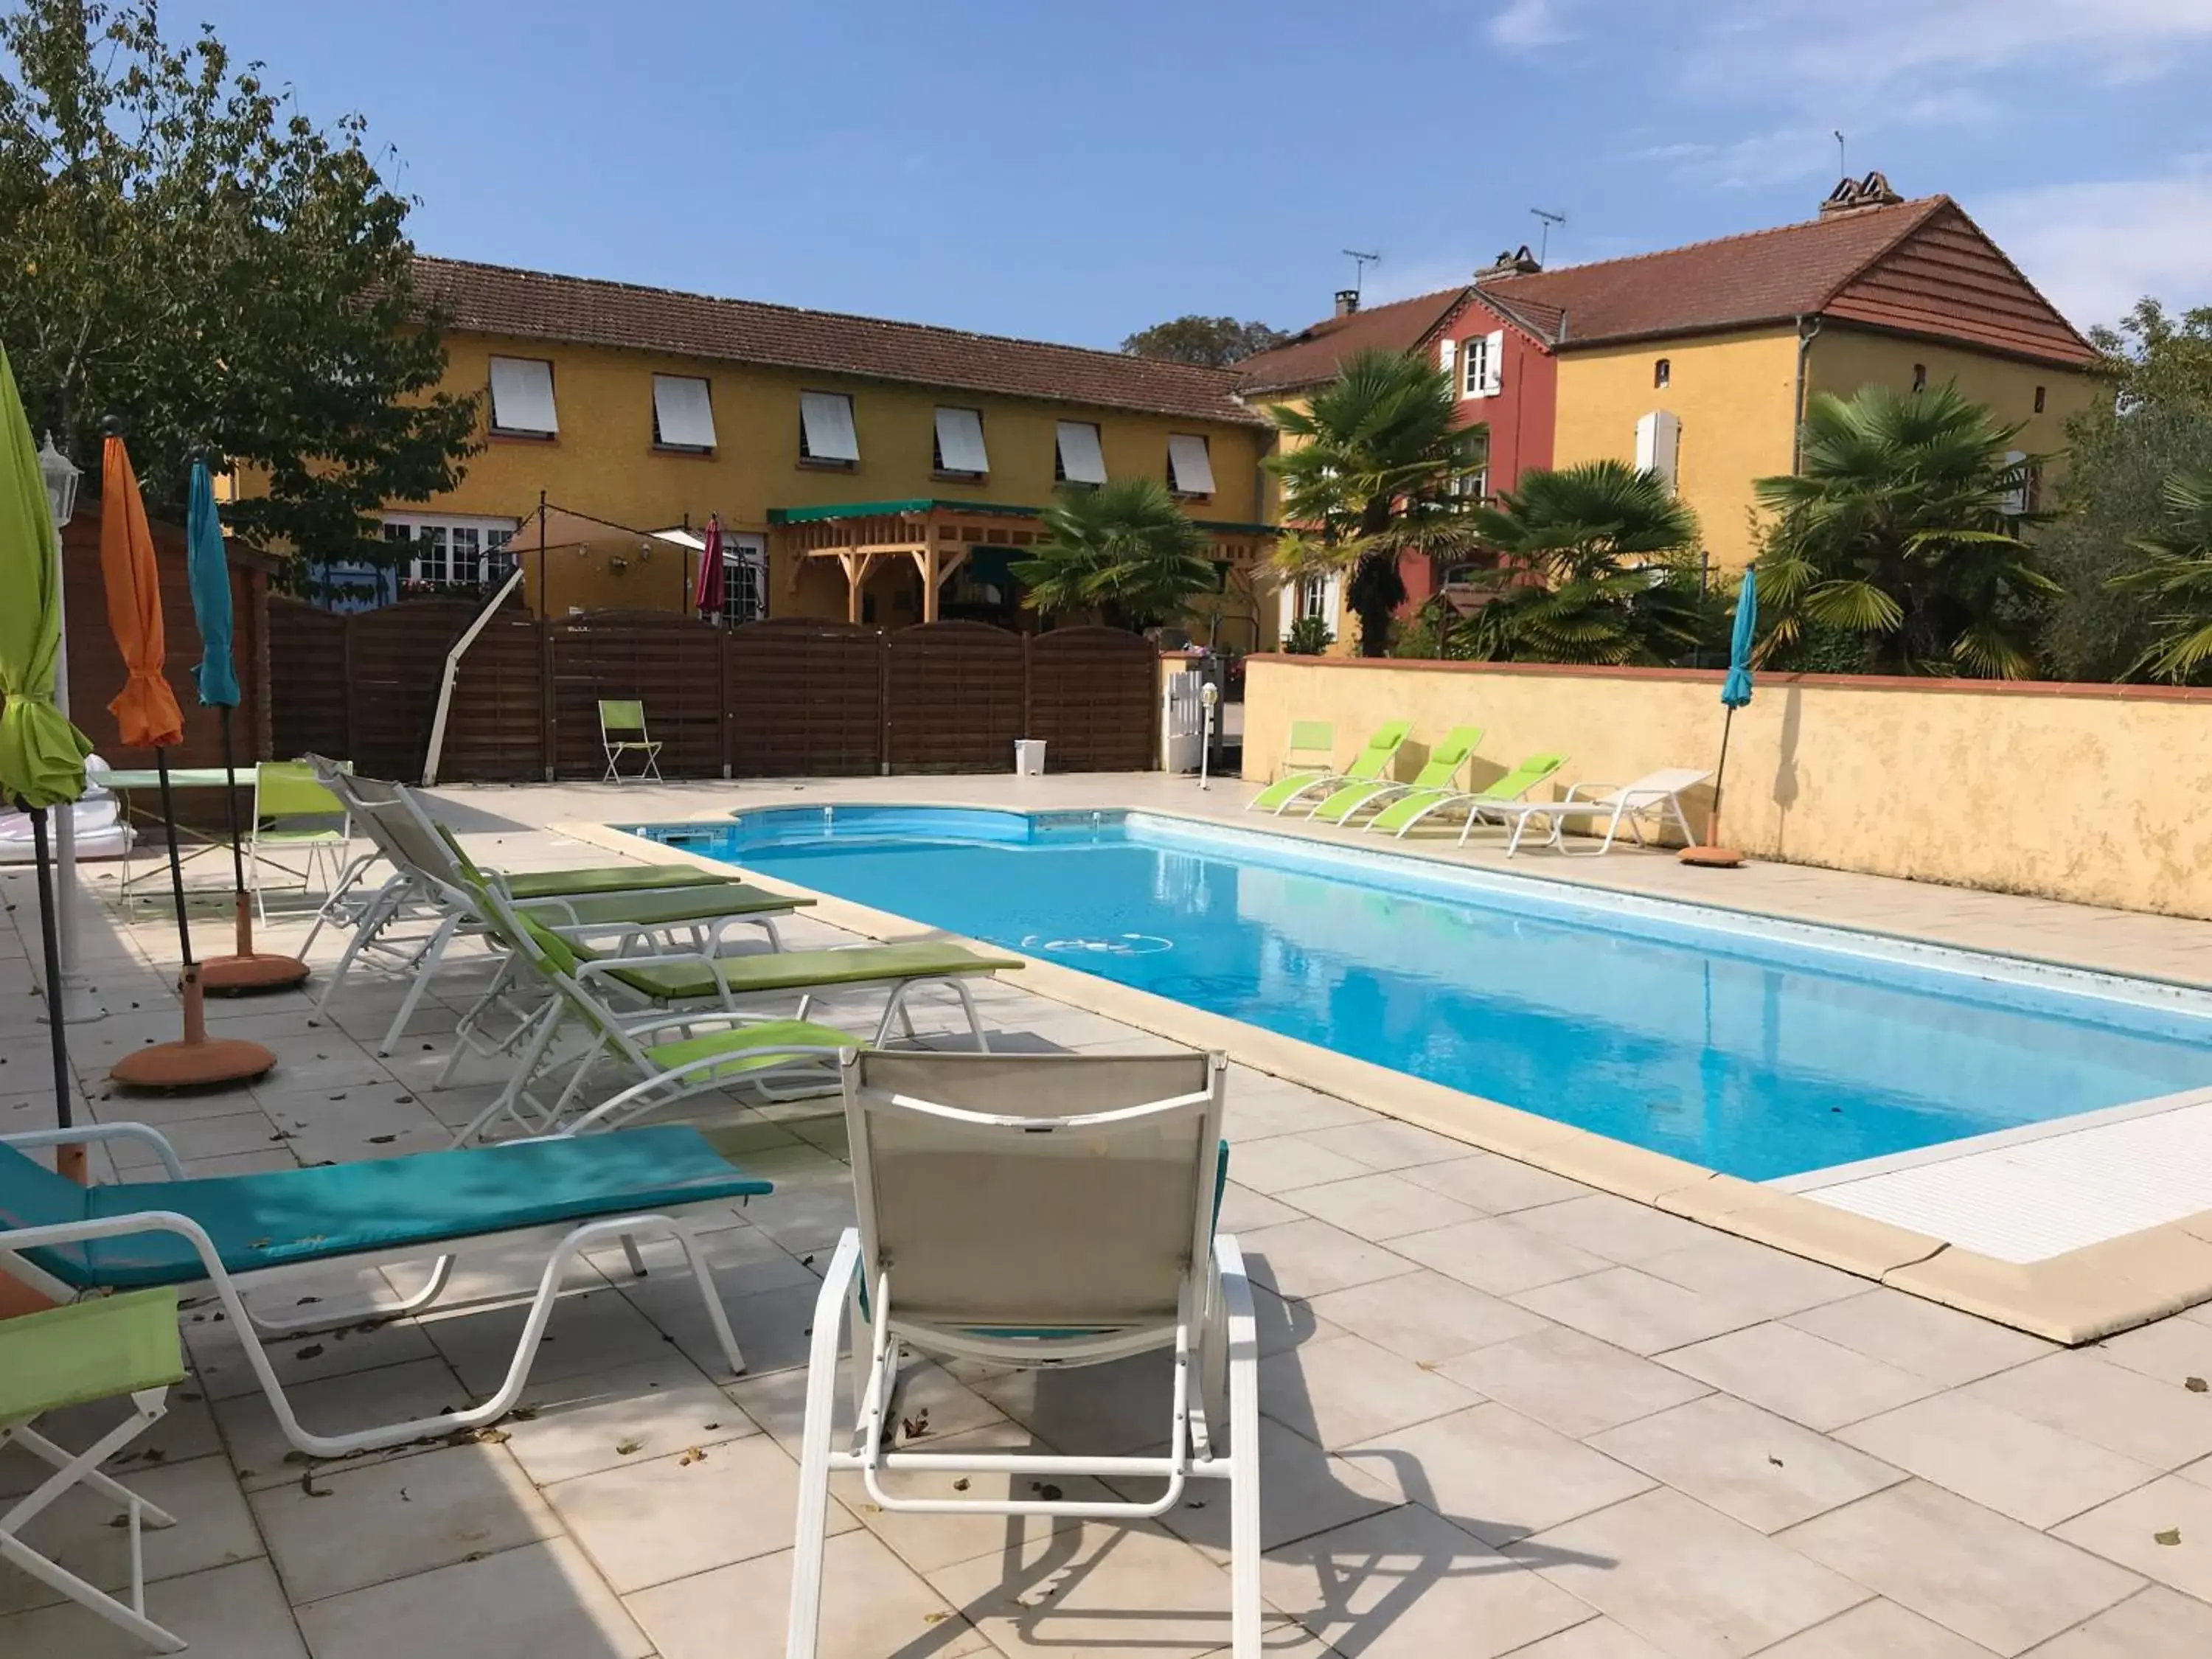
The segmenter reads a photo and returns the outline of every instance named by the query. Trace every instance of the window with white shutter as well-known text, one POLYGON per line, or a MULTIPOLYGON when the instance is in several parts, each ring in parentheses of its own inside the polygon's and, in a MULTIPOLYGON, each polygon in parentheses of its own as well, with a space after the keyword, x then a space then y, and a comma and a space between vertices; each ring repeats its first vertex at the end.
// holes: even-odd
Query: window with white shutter
POLYGON ((1482 396, 1481 387, 1486 377, 1487 337, 1472 337, 1465 342, 1459 356, 1458 393, 1462 399, 1482 396))
POLYGON ((1097 424, 1062 420, 1057 423, 1055 477, 1060 482, 1085 485, 1103 485, 1108 481, 1097 424))
POLYGON ((712 451, 716 442, 708 381, 702 378, 655 374, 653 378, 654 415, 653 440, 656 447, 698 452, 712 451))
POLYGON ((1491 331, 1484 339, 1484 368, 1479 396, 1495 397, 1502 392, 1505 337, 1503 329, 1491 331))
POLYGON ((981 412, 972 409, 939 406, 935 410, 933 463, 935 471, 974 478, 983 477, 989 471, 981 412))
POLYGON ((1441 372, 1448 377, 1454 376, 1458 343, 1449 336, 1438 341, 1438 365, 1441 372))
POLYGON ((1653 410, 1639 419, 1636 429, 1636 465, 1638 470, 1657 475, 1671 495, 1676 492, 1681 426, 1678 417, 1668 410, 1653 410))
POLYGON ((546 361, 493 356, 489 361, 490 424, 492 431, 500 434, 549 437, 558 434, 554 395, 552 364, 546 361))
POLYGON ((853 466, 859 459, 852 399, 848 394, 808 392, 801 392, 800 457, 804 460, 823 465, 853 466))
POLYGON ((1169 439, 1169 480, 1172 491, 1180 495, 1197 497, 1212 496, 1215 487, 1206 438, 1202 435, 1171 434, 1169 439))

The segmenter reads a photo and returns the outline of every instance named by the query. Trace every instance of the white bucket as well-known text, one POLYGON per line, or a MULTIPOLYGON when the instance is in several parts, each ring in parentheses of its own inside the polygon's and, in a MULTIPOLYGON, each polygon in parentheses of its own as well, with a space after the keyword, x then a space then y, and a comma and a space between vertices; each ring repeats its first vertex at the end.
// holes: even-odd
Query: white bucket
POLYGON ((1046 742, 1041 740, 1015 740, 1014 771, 1018 775, 1030 776, 1042 775, 1045 769, 1046 742))

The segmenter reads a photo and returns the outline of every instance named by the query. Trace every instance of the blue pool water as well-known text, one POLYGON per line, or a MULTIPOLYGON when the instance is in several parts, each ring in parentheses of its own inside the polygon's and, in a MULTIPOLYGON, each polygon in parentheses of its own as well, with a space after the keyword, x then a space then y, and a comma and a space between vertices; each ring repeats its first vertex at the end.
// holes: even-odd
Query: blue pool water
POLYGON ((1716 915, 1711 925, 1593 893, 1156 817, 841 807, 750 811, 726 825, 665 826, 643 832, 745 868, 1043 958, 1751 1180, 1774 1178, 2212 1084, 2212 1024, 2203 1000, 2093 995, 1974 957, 1901 961, 1856 949, 1848 934, 1762 936, 1716 915))

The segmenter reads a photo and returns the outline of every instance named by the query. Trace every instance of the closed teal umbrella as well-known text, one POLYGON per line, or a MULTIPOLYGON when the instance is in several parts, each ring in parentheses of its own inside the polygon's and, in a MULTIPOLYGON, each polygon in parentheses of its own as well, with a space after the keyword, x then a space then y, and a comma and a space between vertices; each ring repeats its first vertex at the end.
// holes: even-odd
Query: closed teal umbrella
POLYGON ((1714 773, 1713 802, 1706 843, 1684 849, 1680 858, 1685 863, 1711 867, 1731 867, 1741 862, 1741 854, 1720 843, 1719 833, 1725 763, 1734 712, 1752 702, 1754 689, 1751 661, 1757 633, 1758 605, 1755 568, 1747 568, 1740 588, 1733 627, 1730 662, 1720 695, 1725 711, 1720 755, 1714 773))

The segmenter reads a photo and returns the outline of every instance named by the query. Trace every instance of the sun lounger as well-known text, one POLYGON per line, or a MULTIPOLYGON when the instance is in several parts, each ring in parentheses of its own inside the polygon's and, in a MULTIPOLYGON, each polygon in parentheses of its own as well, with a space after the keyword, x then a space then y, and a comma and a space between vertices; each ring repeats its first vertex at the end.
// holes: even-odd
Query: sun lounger
POLYGON ((673 1212, 681 1206, 767 1194, 771 1185, 732 1167, 692 1128, 676 1126, 253 1174, 188 1179, 167 1139, 146 1126, 112 1123, 0 1136, 0 1267, 57 1301, 127 1288, 208 1286, 214 1291, 290 1444, 312 1457, 333 1457, 483 1425, 510 1411, 520 1395, 568 1267, 580 1252, 609 1240, 668 1234, 683 1248, 717 1340, 733 1373, 744 1364, 690 1224, 673 1212), (529 1244, 545 1249, 545 1265, 504 1381, 489 1399, 460 1410, 337 1435, 317 1434, 301 1425, 261 1339, 408 1315, 430 1304, 447 1287, 456 1251, 529 1244), (274 1318, 246 1304, 246 1290, 310 1268, 386 1267, 433 1260, 423 1285, 395 1303, 372 1308, 317 1304, 306 1316, 274 1318), (86 1188, 45 1169, 26 1154, 33 1146, 126 1139, 152 1146, 167 1180, 86 1188))
POLYGON ((1378 811, 1387 803, 1408 794, 1453 789, 1461 769, 1468 764, 1483 738, 1483 728, 1465 726, 1452 727, 1431 752, 1428 759, 1411 782, 1401 783, 1380 780, 1345 785, 1323 799, 1309 816, 1319 821, 1347 823, 1362 811, 1378 811))
POLYGON ((1680 795, 1711 775, 1695 768, 1659 769, 1626 785, 1575 784, 1560 800, 1496 805, 1486 811, 1492 816, 1513 822, 1507 848, 1509 856, 1518 850, 1529 821, 1540 817, 1546 823, 1545 845, 1565 856, 1599 856, 1609 852, 1620 831, 1625 827, 1639 847, 1645 844, 1644 821, 1650 820, 1656 834, 1670 826, 1678 829, 1686 845, 1696 840, 1680 802, 1680 795), (1567 823, 1575 819, 1603 820, 1599 845, 1571 855, 1563 835, 1567 823))
POLYGON ((1258 1365, 1251 1294, 1236 1241, 1214 1231, 1226 1060, 1221 1055, 989 1055, 871 1052, 846 1055, 841 1067, 858 1217, 830 1257, 811 1327, 786 1659, 815 1659, 832 1472, 857 1472, 871 1503, 884 1513, 1062 1516, 1143 1523, 1187 1503, 1194 1481, 1228 1484, 1230 1650, 1235 1659, 1261 1659, 1258 1365), (1159 1453, 1103 1457, 1063 1444, 1058 1455, 896 1445, 898 1369, 908 1352, 1033 1370, 1097 1364, 1164 1349, 1176 1358, 1158 1401, 1159 1453), (1008 1496, 917 1496, 900 1477, 927 1474, 1012 1477, 1008 1496), (848 1441, 832 1431, 846 1322, 855 1426, 848 1441), (1048 1483, 1075 1475, 1102 1478, 1126 1498, 1068 1499, 1048 1483))
POLYGON ((1407 793, 1387 805, 1367 823, 1367 830, 1390 833, 1402 839, 1415 825, 1436 815, 1457 811, 1467 816, 1461 839, 1463 845, 1468 831, 1488 806, 1518 800, 1527 791, 1552 776, 1565 764, 1565 756, 1547 753, 1532 756, 1489 785, 1472 792, 1439 789, 1407 793))
POLYGON ((1268 811, 1279 815, 1310 796, 1318 799, 1346 784, 1386 781, 1397 751, 1411 729, 1408 721, 1391 721, 1377 728, 1352 763, 1340 773, 1325 769, 1287 775, 1270 784, 1249 803, 1247 810, 1268 811))

